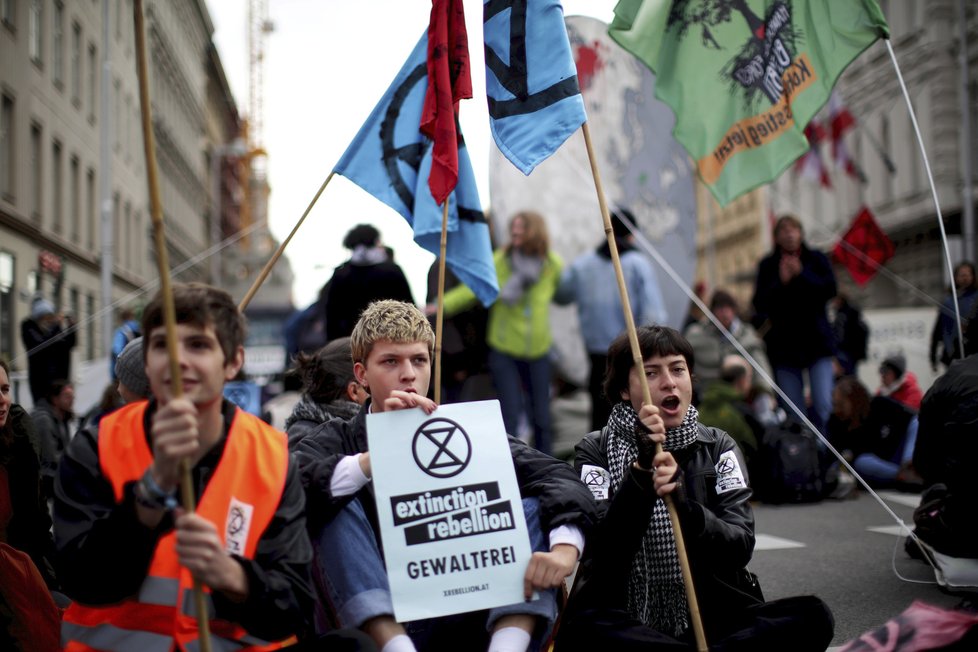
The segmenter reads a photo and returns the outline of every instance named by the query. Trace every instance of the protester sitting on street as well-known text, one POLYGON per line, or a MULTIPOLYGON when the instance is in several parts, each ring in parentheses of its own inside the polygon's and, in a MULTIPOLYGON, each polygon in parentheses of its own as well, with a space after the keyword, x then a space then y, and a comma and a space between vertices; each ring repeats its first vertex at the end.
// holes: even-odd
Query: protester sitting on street
POLYGON ((978 354, 974 353, 962 360, 952 362, 947 372, 937 380, 924 396, 919 414, 919 436, 912 460, 926 487, 920 504, 933 503, 925 527, 915 518, 917 534, 940 553, 956 557, 978 559, 978 521, 975 517, 975 506, 978 502, 978 486, 975 482, 974 463, 978 456, 978 354))
MULTIPOLYGON (((626 328, 620 293, 615 291, 617 282, 615 267, 612 263, 609 243, 605 239, 596 249, 582 254, 563 273, 553 301, 559 304, 576 303, 581 333, 590 362, 588 388, 591 398, 591 429, 601 428, 607 421, 611 407, 602 390, 607 350, 612 340, 626 328)), ((635 325, 649 325, 666 322, 667 314, 655 270, 647 256, 635 248, 635 239, 622 218, 635 225, 635 218, 627 209, 619 208, 611 214, 611 223, 635 325)))
POLYGON ((333 418, 350 419, 356 415, 367 398, 367 394, 354 375, 350 337, 345 337, 333 341, 313 354, 299 353, 295 359, 295 367, 290 373, 297 374, 302 380, 302 396, 285 423, 285 429, 289 436, 290 446, 294 447, 300 440, 323 423, 333 418))
POLYGON ((435 336, 427 319, 415 306, 403 302, 383 301, 372 304, 362 315, 351 336, 355 377, 370 397, 358 414, 349 420, 331 419, 301 439, 296 447, 308 500, 310 525, 316 550, 315 571, 323 603, 332 609, 334 619, 343 627, 359 627, 386 652, 406 650, 488 649, 493 650, 526 650, 532 642, 536 650, 552 628, 556 612, 555 590, 572 571, 584 546, 583 536, 595 520, 594 502, 570 466, 509 437, 509 443, 534 553, 525 573, 526 601, 492 610, 402 624, 396 621, 381 546, 366 429, 367 414, 419 407, 430 415, 438 406, 427 397, 435 336), (530 586, 540 591, 541 599, 530 601, 530 586))
POLYGON ((623 334, 609 346, 605 394, 619 398, 606 427, 585 437, 578 446, 575 465, 582 477, 588 479, 602 517, 580 569, 558 634, 556 651, 691 649, 694 636, 674 534, 663 496, 671 495, 682 529, 706 638, 713 649, 824 651, 833 637, 833 618, 825 603, 811 595, 764 602, 754 576, 747 569, 754 547, 754 518, 749 502, 751 492, 740 451, 727 432, 700 424, 696 408, 691 405, 694 353, 688 342, 673 328, 639 327, 637 334, 645 369, 635 368, 627 334, 623 334), (644 404, 640 373, 647 377, 652 404, 644 404), (655 441, 663 445, 663 451, 653 456, 655 441))
POLYGON ((223 387, 244 364, 245 321, 231 297, 218 288, 194 283, 172 285, 176 318, 176 356, 181 378, 172 378, 161 294, 145 307, 142 323, 144 360, 153 398, 134 402, 104 417, 96 428, 81 430, 72 440, 61 463, 55 490, 54 516, 59 578, 74 603, 65 613, 62 636, 68 649, 102 649, 106 630, 112 632, 113 649, 144 649, 149 639, 162 650, 195 649, 199 645, 197 619, 189 609, 193 580, 205 586, 213 645, 220 649, 267 645, 306 633, 313 601, 308 569, 313 554, 305 526, 303 493, 296 466, 290 459, 286 436, 222 398, 223 387), (191 514, 179 508, 181 461, 188 460, 197 510, 191 514), (184 392, 176 397, 177 382, 184 392))
MULTIPOLYGON (((500 404, 507 433, 517 435, 521 415, 525 415, 533 428, 535 448, 548 455, 552 454, 552 433, 550 407, 551 367, 549 356, 552 340, 549 316, 550 306, 561 275, 562 260, 550 247, 546 223, 542 215, 532 211, 523 211, 513 215, 509 225, 510 243, 493 254, 500 291, 498 299, 490 308, 487 335, 489 347, 489 366, 500 404)), ((444 295, 444 317, 450 317, 476 304, 476 296, 467 286, 460 285, 444 295)), ((435 307, 429 305, 427 311, 434 315, 435 307)))
POLYGON ((906 361, 903 355, 898 354, 887 357, 881 364, 879 368, 881 383, 876 393, 880 396, 887 396, 904 405, 915 412, 919 410, 923 394, 920 388, 916 377, 913 372, 906 369, 906 361))
POLYGON ((40 466, 34 443, 36 437, 30 417, 22 407, 12 403, 9 367, 0 359, 0 577, 17 579, 13 581, 0 581, 0 650, 59 650, 59 621, 57 608, 50 592, 59 588, 53 568, 54 547, 47 504, 40 493, 40 466))
MULTIPOLYGON (((713 323, 705 317, 686 328, 683 334, 693 348, 697 362, 697 376, 694 382, 701 393, 712 383, 720 378, 722 364, 727 355, 739 354, 737 349, 713 323)), ((764 343, 750 324, 740 319, 739 315, 740 311, 738 303, 734 296, 725 290, 719 288, 713 293, 710 303, 710 309, 722 326, 730 332, 734 338, 755 360, 769 376, 773 376, 768 360, 764 343)), ((753 375, 754 385, 758 391, 771 391, 759 375, 753 375)))
POLYGON ((116 370, 118 358, 129 343, 141 335, 139 322, 136 319, 135 311, 131 308, 126 308, 121 311, 120 316, 121 324, 113 333, 111 354, 110 359, 110 374, 113 381, 118 379, 116 370))
POLYGON ((870 485, 876 487, 891 487, 899 485, 908 488, 919 485, 919 477, 913 467, 912 462, 919 423, 914 411, 889 397, 881 396, 871 397, 864 385, 856 377, 846 376, 837 381, 833 394, 833 409, 828 428, 829 441, 850 462, 857 473, 870 485))
POLYGON ((737 444, 744 458, 748 471, 753 472, 757 459, 758 446, 764 432, 764 426, 756 418, 750 405, 747 401, 751 394, 752 369, 743 357, 736 355, 725 356, 718 381, 711 383, 703 394, 698 406, 700 422, 727 432, 737 444))
POLYGON ((53 498, 53 488, 59 462, 71 438, 74 400, 74 388, 68 380, 58 379, 49 383, 46 396, 36 403, 31 414, 39 439, 41 470, 41 486, 44 497, 48 499, 53 498))
POLYGON ((139 337, 131 341, 123 350, 116 362, 116 372, 118 380, 118 393, 126 404, 141 400, 151 398, 151 389, 144 365, 143 338, 139 337))

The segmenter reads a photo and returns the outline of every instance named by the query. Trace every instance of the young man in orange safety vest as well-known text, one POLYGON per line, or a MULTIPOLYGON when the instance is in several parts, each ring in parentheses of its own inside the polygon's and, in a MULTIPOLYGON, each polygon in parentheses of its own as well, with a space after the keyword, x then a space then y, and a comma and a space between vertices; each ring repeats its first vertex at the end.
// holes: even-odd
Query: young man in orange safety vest
POLYGON ((65 591, 74 601, 63 618, 62 642, 67 650, 139 650, 145 652, 200 649, 193 589, 195 578, 204 586, 213 649, 277 649, 307 630, 312 597, 308 573, 313 553, 306 533, 303 490, 284 435, 223 399, 224 382, 234 378, 244 363, 245 321, 229 295, 221 289, 194 283, 174 285, 177 351, 183 394, 174 397, 160 295, 153 299, 143 312, 144 361, 152 392, 151 400, 132 403, 104 417, 97 427, 82 430, 69 445, 59 469, 54 510, 58 568, 65 591), (180 510, 180 461, 189 460, 197 512, 180 510))

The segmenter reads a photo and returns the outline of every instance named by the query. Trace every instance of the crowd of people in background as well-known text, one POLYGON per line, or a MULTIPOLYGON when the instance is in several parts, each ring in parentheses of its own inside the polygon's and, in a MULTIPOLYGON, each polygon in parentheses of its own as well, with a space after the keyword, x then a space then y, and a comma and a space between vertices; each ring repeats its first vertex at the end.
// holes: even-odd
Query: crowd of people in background
POLYGON ((925 394, 903 351, 888 352, 878 366, 878 385, 868 388, 856 375, 868 357, 870 330, 854 301, 840 292, 827 257, 807 244, 800 220, 787 214, 774 224, 774 249, 759 262, 753 296, 742 303, 729 289, 697 287, 708 313, 693 304, 681 330, 672 330, 655 269, 634 243, 634 215, 618 207, 611 219, 655 411, 643 404, 607 241, 567 264, 552 250, 544 216, 524 210, 508 219, 508 241, 494 253, 500 297, 485 309, 466 286, 449 276, 444 297, 442 403, 498 397, 537 560, 547 579, 533 584, 546 598, 529 609, 518 604, 470 618, 403 625, 394 620, 377 531, 364 420, 366 412, 436 406, 430 397, 437 265, 432 267, 425 309, 418 309, 404 274, 374 226, 358 225, 343 239, 351 258, 335 269, 316 302, 287 323, 291 364, 282 394, 267 403, 260 417, 233 425, 279 463, 276 493, 264 516, 273 534, 256 533, 248 560, 215 557, 213 529, 206 518, 172 513, 177 460, 189 453, 197 466, 196 490, 258 492, 219 472, 218 462, 230 454, 242 473, 267 474, 227 441, 234 408, 222 390, 241 371, 244 322, 224 292, 202 286, 178 286, 181 346, 188 348, 189 399, 176 400, 169 394, 159 300, 153 300, 140 320, 127 308, 112 339, 111 384, 88 414, 76 415, 69 353, 76 342, 72 321, 39 295, 21 329, 33 406, 30 414, 11 401, 10 368, 0 360, 0 560, 31 560, 25 581, 46 588, 33 613, 12 614, 10 592, 1 590, 0 648, 18 634, 9 625, 22 617, 36 629, 63 615, 71 640, 94 640, 89 621, 119 599, 137 610, 133 592, 147 576, 179 582, 171 567, 177 560, 215 590, 214 606, 228 640, 329 636, 338 649, 408 650, 448 644, 465 628, 480 630, 491 650, 542 645, 557 616, 557 588, 580 558, 581 572, 566 607, 569 619, 557 638, 557 650, 687 644, 692 640, 677 566, 655 551, 673 536, 656 497, 676 493, 676 479, 728 459, 743 474, 719 496, 699 495, 693 486, 678 496, 685 524, 692 524, 694 570, 737 592, 737 600, 704 604, 712 640, 794 641, 822 650, 832 638, 832 616, 813 595, 768 603, 753 592, 747 565, 753 545, 750 477, 766 487, 786 432, 811 442, 813 499, 846 497, 856 489, 851 470, 869 485, 924 493, 916 531, 924 546, 955 558, 978 559, 978 531, 971 516, 976 495, 970 475, 978 416, 978 281, 973 263, 959 263, 934 325, 929 360, 947 370, 925 394), (551 412, 554 390, 552 304, 575 304, 587 362, 588 417, 571 460, 555 459, 551 412), (406 392, 382 354, 409 372, 411 389, 406 392), (666 450, 652 465, 642 453, 656 441, 666 450), (585 487, 580 478, 597 470, 602 483, 585 487), (100 581, 109 563, 119 570, 118 580, 100 581), (105 462, 110 447, 131 462, 105 462), (780 619, 776 629, 759 625, 768 618, 780 619), (704 565, 710 557, 725 560, 722 567, 704 565), (964 319, 957 323, 951 292, 964 319), (127 443, 130 429, 143 435, 127 443))

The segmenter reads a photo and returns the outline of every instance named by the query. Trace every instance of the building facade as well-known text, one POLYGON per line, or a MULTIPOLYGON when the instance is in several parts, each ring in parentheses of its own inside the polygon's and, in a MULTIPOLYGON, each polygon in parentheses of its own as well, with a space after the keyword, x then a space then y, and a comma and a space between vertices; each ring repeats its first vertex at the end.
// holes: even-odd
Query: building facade
MULTIPOLYGON (((20 341, 19 324, 29 314, 32 297, 38 292, 75 317, 79 328, 75 362, 102 360, 120 308, 144 305, 154 291, 157 277, 139 100, 132 0, 0 0, 0 201, 0 355, 21 371, 26 368, 26 356, 20 341), (111 298, 103 295, 101 278, 103 260, 111 263, 111 298), (109 168, 101 166, 103 121, 107 121, 109 168), (102 209, 109 211, 111 226, 103 238, 102 209), (101 84, 108 74, 108 106, 103 106, 101 84), (38 261, 59 261, 61 270, 49 270, 38 261), (103 32, 103 11, 108 16, 108 29, 103 32)), ((204 0, 146 0, 145 18, 154 140, 172 279, 221 282, 222 266, 213 267, 205 253, 238 229, 236 214, 242 199, 239 168, 233 158, 240 117, 212 39, 214 28, 204 0)))

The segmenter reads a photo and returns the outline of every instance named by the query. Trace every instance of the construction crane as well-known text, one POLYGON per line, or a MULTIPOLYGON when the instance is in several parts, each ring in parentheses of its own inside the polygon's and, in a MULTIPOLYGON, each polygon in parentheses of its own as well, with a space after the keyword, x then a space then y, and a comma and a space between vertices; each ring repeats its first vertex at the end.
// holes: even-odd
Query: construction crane
POLYGON ((246 234, 242 239, 242 247, 247 251, 250 247, 250 238, 247 234, 253 223, 256 206, 260 207, 259 212, 263 220, 266 216, 268 187, 267 182, 267 154, 263 146, 263 111, 265 42, 268 34, 275 30, 268 13, 268 0, 249 0, 248 17, 249 91, 248 114, 242 122, 242 139, 247 145, 247 153, 240 160, 244 191, 244 199, 241 212, 241 228, 246 234))

